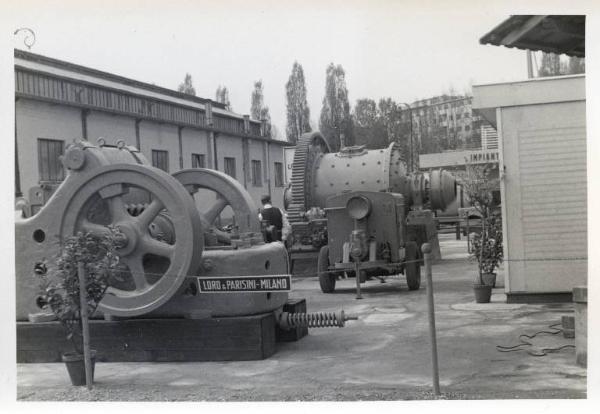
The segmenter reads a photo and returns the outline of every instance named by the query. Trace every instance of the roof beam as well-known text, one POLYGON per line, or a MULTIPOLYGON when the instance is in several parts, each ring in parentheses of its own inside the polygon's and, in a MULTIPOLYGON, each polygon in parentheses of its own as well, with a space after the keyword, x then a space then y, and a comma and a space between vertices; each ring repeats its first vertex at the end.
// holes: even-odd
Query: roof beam
POLYGON ((499 43, 507 46, 511 46, 532 30, 545 19, 548 15, 536 15, 528 19, 526 23, 522 25, 517 29, 512 31, 503 38, 499 43))

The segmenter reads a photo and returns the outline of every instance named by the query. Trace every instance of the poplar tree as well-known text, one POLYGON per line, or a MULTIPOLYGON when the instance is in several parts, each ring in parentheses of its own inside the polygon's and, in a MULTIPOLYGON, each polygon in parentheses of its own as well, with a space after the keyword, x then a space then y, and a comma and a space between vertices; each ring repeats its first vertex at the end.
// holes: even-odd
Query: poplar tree
POLYGON ((303 133, 311 131, 310 120, 310 111, 307 102, 305 80, 302 66, 298 62, 294 62, 290 76, 286 85, 286 101, 287 115, 286 134, 287 140, 294 145, 303 133))
POLYGON ((262 80, 254 82, 254 89, 252 93, 251 99, 251 103, 250 114, 253 119, 260 120, 267 120, 269 123, 271 119, 270 114, 269 107, 264 104, 264 97, 262 80))
POLYGON ((341 144, 341 137, 343 133, 346 146, 352 145, 354 141, 351 115, 347 89, 345 81, 345 73, 341 65, 335 65, 331 62, 326 71, 326 80, 325 95, 323 99, 323 104, 320 116, 319 127, 320 131, 328 142, 332 151, 339 151, 341 144))
POLYGON ((190 74, 186 73, 184 80, 184 82, 179 85, 178 90, 180 92, 191 95, 195 96, 196 94, 195 88, 193 87, 192 78, 190 74))
POLYGON ((231 105, 229 98, 229 94, 227 86, 223 86, 219 85, 216 91, 215 98, 216 101, 225 105, 225 108, 230 111, 232 110, 231 105))
POLYGON ((266 120, 266 125, 267 131, 264 132, 268 136, 271 131, 271 119, 269 109, 264 103, 264 99, 262 79, 254 82, 254 89, 251 96, 251 103, 250 114, 251 118, 258 120, 266 120))

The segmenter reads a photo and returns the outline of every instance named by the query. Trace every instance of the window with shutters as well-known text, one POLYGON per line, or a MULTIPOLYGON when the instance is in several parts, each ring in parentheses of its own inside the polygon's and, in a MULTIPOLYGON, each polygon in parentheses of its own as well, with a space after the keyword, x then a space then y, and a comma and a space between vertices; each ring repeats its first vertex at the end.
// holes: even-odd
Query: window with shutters
POLYGON ((224 172, 228 175, 234 178, 236 178, 236 159, 232 157, 224 157, 224 172))
POLYGON ((282 187, 284 186, 283 173, 283 164, 279 162, 275 162, 274 164, 275 180, 275 187, 282 187))
POLYGON ((192 158, 192 168, 205 168, 205 154, 199 154, 193 153, 191 154, 192 158))
POLYGON ((253 160, 251 161, 252 165, 252 185, 256 187, 261 187, 262 185, 262 172, 261 161, 259 160, 253 160))
POLYGON ((60 158, 64 153, 64 141, 51 139, 38 138, 38 160, 39 178, 40 182, 44 182, 57 183, 63 181, 65 176, 63 166, 60 158))
POLYGON ((169 171, 168 155, 168 151, 160 150, 152 150, 152 165, 155 167, 167 172, 169 171))

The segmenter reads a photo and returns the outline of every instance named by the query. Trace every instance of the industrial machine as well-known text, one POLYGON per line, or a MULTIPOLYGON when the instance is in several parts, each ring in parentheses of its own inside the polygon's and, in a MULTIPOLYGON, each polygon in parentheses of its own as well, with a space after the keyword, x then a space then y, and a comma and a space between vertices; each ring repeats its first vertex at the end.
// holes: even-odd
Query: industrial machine
POLYGON ((281 326, 289 328, 301 326, 342 326, 348 318, 342 314, 287 314, 281 310, 288 299, 289 288, 280 290, 267 288, 256 291, 236 290, 225 293, 204 293, 198 278, 212 278, 211 286, 223 279, 285 275, 289 273, 288 253, 282 243, 264 243, 253 200, 239 183, 224 173, 206 169, 183 170, 171 175, 150 165, 138 150, 121 142, 111 146, 101 142, 97 146, 83 140, 68 146, 63 157, 67 177, 36 214, 22 202, 16 222, 16 316, 18 321, 27 321, 30 316, 40 312, 38 274, 48 272, 59 254, 62 240, 80 231, 103 233, 109 225, 117 227, 122 235, 119 251, 121 280, 112 282, 98 308, 102 315, 120 318, 167 318, 232 317, 273 313, 281 326), (228 205, 234 211, 236 227, 231 233, 216 227, 215 220, 228 205))
POLYGON ((334 292, 337 277, 342 274, 356 276, 357 296, 360 297, 360 283, 372 276, 382 276, 405 273, 409 289, 414 290, 420 287, 421 244, 429 241, 440 256, 436 226, 432 210, 445 208, 456 197, 456 181, 449 172, 442 170, 431 171, 428 175, 408 172, 399 147, 394 143, 385 149, 368 150, 361 146, 347 147, 336 153, 331 153, 326 142, 319 132, 304 134, 297 143, 292 171, 291 185, 285 197, 288 216, 292 229, 291 255, 318 251, 318 269, 321 288, 324 293, 334 292))

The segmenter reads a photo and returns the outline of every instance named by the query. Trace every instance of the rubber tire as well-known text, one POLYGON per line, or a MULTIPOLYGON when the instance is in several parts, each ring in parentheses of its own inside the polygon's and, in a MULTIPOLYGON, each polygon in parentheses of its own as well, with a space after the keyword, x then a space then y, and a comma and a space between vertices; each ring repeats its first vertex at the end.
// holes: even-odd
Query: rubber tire
POLYGON ((335 274, 328 271, 329 263, 329 246, 323 246, 319 252, 317 266, 320 286, 323 293, 331 293, 335 291, 336 278, 335 274))
POLYGON ((406 260, 405 271, 406 279, 409 290, 417 290, 420 288, 421 278, 421 263, 419 255, 417 249, 417 244, 414 242, 408 242, 406 245, 406 260))

